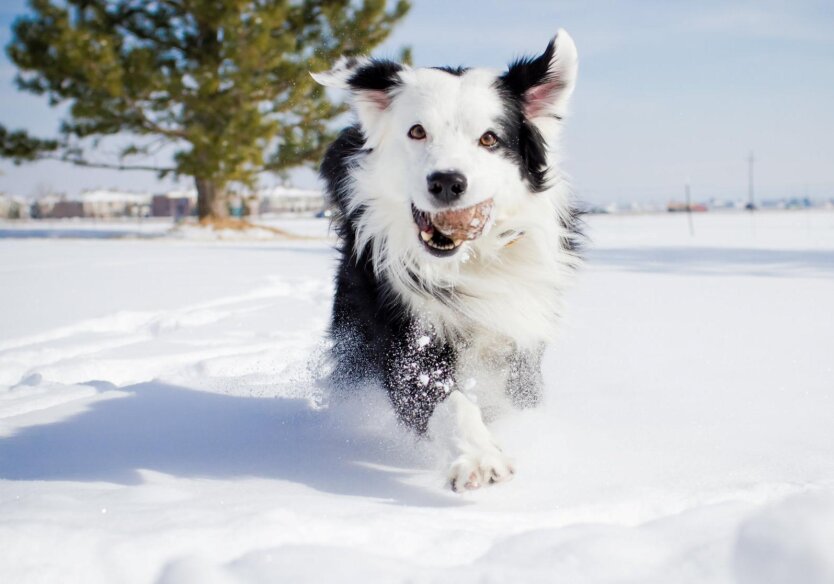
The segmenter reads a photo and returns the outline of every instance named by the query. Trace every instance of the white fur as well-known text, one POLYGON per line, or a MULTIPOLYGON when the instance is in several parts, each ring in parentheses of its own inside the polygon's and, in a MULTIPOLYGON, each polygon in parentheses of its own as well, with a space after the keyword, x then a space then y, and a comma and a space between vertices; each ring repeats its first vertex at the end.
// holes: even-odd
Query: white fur
POLYGON ((450 466, 447 478, 453 489, 457 491, 476 489, 483 485, 510 480, 515 472, 513 461, 504 454, 494 441, 482 418, 480 410, 462 391, 455 390, 438 406, 430 422, 428 435, 440 442, 446 442, 449 450, 455 457, 450 466))

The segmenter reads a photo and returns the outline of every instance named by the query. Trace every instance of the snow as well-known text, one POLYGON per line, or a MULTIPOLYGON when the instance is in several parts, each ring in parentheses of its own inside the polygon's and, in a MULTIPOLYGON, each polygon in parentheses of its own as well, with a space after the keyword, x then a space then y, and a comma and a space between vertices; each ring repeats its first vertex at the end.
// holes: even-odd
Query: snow
POLYGON ((0 240, 29 238, 34 239, 103 239, 148 238, 159 237, 169 232, 174 227, 170 218, 156 219, 141 219, 131 218, 103 220, 72 218, 71 219, 9 220, 0 220, 0 240))
POLYGON ((0 582, 238 583, 243 582, 516 582, 817 584, 834 582, 834 310, 834 212, 798 212, 697 215, 694 238, 680 215, 590 217, 592 246, 569 299, 564 329, 545 357, 546 400, 542 408, 497 419, 492 429, 519 469, 514 481, 460 496, 444 489, 440 452, 398 428, 381 391, 332 391, 319 383, 335 256, 325 220, 275 220, 274 225, 305 236, 291 240, 211 241, 166 237, 140 238, 116 224, 59 224, 46 229, 52 237, 17 236, 3 225, 0 253, 0 582), (61 237, 65 229, 120 232, 129 238, 61 237))

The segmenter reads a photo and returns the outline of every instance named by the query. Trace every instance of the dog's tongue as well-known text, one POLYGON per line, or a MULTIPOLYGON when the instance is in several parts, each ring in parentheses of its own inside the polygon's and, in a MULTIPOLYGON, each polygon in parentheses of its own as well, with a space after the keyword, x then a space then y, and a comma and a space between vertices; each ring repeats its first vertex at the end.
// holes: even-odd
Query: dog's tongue
POLYGON ((479 238, 489 220, 493 206, 493 200, 489 199, 476 205, 467 208, 444 211, 432 214, 431 219, 433 226, 444 235, 454 240, 473 240, 479 238))

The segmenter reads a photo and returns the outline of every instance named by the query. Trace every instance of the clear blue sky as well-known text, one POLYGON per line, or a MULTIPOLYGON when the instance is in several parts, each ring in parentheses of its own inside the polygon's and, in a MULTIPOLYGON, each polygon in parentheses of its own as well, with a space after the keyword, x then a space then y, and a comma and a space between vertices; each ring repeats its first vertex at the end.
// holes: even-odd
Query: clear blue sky
MULTIPOLYGON (((455 64, 501 66, 513 57, 541 50, 560 26, 572 33, 580 52, 580 76, 565 141, 566 165, 579 195, 589 201, 641 200, 662 202, 681 194, 685 180, 691 181, 695 198, 746 196, 748 152, 755 150, 757 193, 764 198, 808 194, 817 197, 834 197, 834 4, 830 1, 688 1, 518 0, 413 0, 414 10, 377 55, 393 55, 401 45, 412 45, 417 65, 455 64)), ((48 162, 19 168, 0 161, 0 190, 27 195, 44 182, 72 194, 86 187, 109 186, 163 190, 152 174, 85 170, 48 162)), ((40 98, 16 92, 13 84, 14 68, 4 56, 0 62, 0 121, 8 127, 23 127, 44 135, 54 132, 60 116, 40 98)), ((23 0, 5 0, 0 8, 0 43, 7 45, 11 20, 26 9, 23 0)), ((295 172, 294 181, 304 187, 316 184, 312 172, 295 172)))

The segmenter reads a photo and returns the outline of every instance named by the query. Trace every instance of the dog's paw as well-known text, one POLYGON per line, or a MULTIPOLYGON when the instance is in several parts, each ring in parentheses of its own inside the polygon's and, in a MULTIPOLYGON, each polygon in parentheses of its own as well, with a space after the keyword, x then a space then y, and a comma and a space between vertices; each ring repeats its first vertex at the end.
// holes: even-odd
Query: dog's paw
POLYGON ((451 466, 448 474, 449 484, 453 491, 460 492, 467 490, 472 490, 495 483, 504 482, 512 479, 515 473, 514 463, 499 450, 495 449, 460 455, 451 466))

